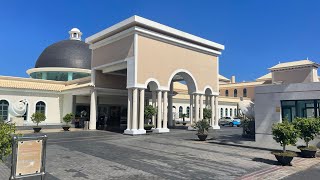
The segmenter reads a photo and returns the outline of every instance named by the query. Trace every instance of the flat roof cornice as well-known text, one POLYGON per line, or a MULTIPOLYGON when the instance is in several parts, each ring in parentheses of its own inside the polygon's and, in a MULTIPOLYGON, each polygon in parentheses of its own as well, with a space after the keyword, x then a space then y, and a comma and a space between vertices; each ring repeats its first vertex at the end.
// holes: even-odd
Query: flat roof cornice
POLYGON ((224 46, 215 42, 207 40, 179 30, 170 27, 150 20, 145 18, 141 17, 135 15, 112 26, 93 35, 87 38, 86 38, 85 42, 91 44, 95 43, 103 39, 107 38, 111 36, 127 29, 131 27, 137 26, 154 31, 167 35, 169 35, 179 39, 200 45, 217 50, 219 51, 224 50, 224 46))

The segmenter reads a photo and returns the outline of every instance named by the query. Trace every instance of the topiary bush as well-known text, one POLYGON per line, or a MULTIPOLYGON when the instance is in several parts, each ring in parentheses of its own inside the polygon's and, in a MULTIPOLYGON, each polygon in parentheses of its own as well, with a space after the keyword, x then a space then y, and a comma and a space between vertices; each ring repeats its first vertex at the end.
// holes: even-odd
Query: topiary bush
POLYGON ((156 115, 157 111, 156 112, 156 108, 155 108, 151 105, 147 105, 146 107, 145 105, 144 111, 144 115, 146 119, 150 120, 152 117, 152 116, 156 115))
POLYGON ((283 148, 283 152, 286 152, 286 146, 289 145, 294 145, 297 141, 298 136, 298 132, 294 125, 285 120, 281 123, 278 123, 273 125, 272 128, 273 139, 280 144, 283 148))
POLYGON ((1 117, 0 119, 0 160, 3 161, 5 157, 9 156, 11 154, 12 148, 12 134, 14 134, 16 129, 15 124, 13 124, 5 123, 1 117))
POLYGON ((305 141, 307 149, 309 146, 309 142, 312 140, 319 134, 320 130, 320 126, 319 119, 315 118, 296 118, 293 123, 295 128, 298 130, 298 136, 305 141))
POLYGON ((208 120, 211 119, 212 115, 212 111, 206 108, 204 108, 203 111, 203 118, 208 120))
POLYGON ((72 113, 68 113, 70 114, 66 114, 63 118, 63 120, 66 124, 66 126, 71 126, 69 124, 72 120, 74 118, 74 114, 72 113))
POLYGON ((31 119, 34 124, 35 122, 38 128, 38 124, 44 121, 45 121, 46 117, 44 113, 38 112, 36 112, 32 114, 31 119))

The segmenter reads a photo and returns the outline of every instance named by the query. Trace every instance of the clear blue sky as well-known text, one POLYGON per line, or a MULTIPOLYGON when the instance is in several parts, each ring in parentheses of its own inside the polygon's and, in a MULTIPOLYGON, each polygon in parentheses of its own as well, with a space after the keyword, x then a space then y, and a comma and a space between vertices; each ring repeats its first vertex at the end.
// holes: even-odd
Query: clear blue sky
POLYGON ((26 70, 33 67, 36 60, 45 47, 55 42, 68 38, 68 31, 73 27, 78 27, 83 33, 85 38, 133 15, 138 15, 204 38, 223 44, 226 48, 220 59, 220 73, 228 78, 232 75, 237 75, 237 81, 250 81, 268 72, 266 69, 280 62, 304 59, 308 58, 317 62, 320 60, 320 1, 285 0, 209 0, 205 1, 195 0, 161 0, 155 1, 137 0, 97 1, 93 0, 81 1, 53 0, 31 1, 0 1, 0 52, 1 70, 0 75, 18 76, 27 77, 26 70))

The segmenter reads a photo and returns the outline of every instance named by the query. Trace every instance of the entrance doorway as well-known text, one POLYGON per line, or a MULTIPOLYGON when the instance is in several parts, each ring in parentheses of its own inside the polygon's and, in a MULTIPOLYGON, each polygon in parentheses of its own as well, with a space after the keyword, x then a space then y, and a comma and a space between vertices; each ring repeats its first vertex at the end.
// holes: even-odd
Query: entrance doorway
POLYGON ((125 131, 127 124, 127 119, 126 121, 127 115, 127 111, 126 107, 121 106, 117 105, 99 105, 98 108, 98 115, 97 126, 96 126, 98 130, 104 130, 116 132, 123 132, 124 129, 125 131))

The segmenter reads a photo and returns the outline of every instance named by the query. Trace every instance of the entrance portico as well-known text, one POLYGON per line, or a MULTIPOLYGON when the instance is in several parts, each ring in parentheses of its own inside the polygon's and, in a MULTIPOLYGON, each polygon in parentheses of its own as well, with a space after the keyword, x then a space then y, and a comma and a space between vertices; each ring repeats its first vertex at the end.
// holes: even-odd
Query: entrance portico
MULTIPOLYGON (((92 50, 92 82, 95 89, 104 89, 123 90, 127 89, 128 93, 127 112, 127 127, 124 133, 132 135, 141 134, 145 134, 144 126, 145 122, 144 117, 144 107, 149 101, 157 110, 157 115, 152 118, 152 123, 156 126, 153 132, 160 133, 169 132, 168 124, 170 128, 173 124, 172 115, 172 97, 173 91, 172 82, 182 80, 186 83, 190 97, 191 119, 193 123, 203 119, 203 108, 209 108, 212 112, 212 118, 210 121, 212 128, 218 128, 217 97, 219 93, 218 68, 218 57, 225 46, 183 32, 137 16, 133 16, 86 39, 92 50)), ((95 106, 91 104, 91 113, 90 124, 94 124, 95 119, 95 106)), ((91 93, 91 103, 95 103, 96 95, 94 89, 91 93)))

